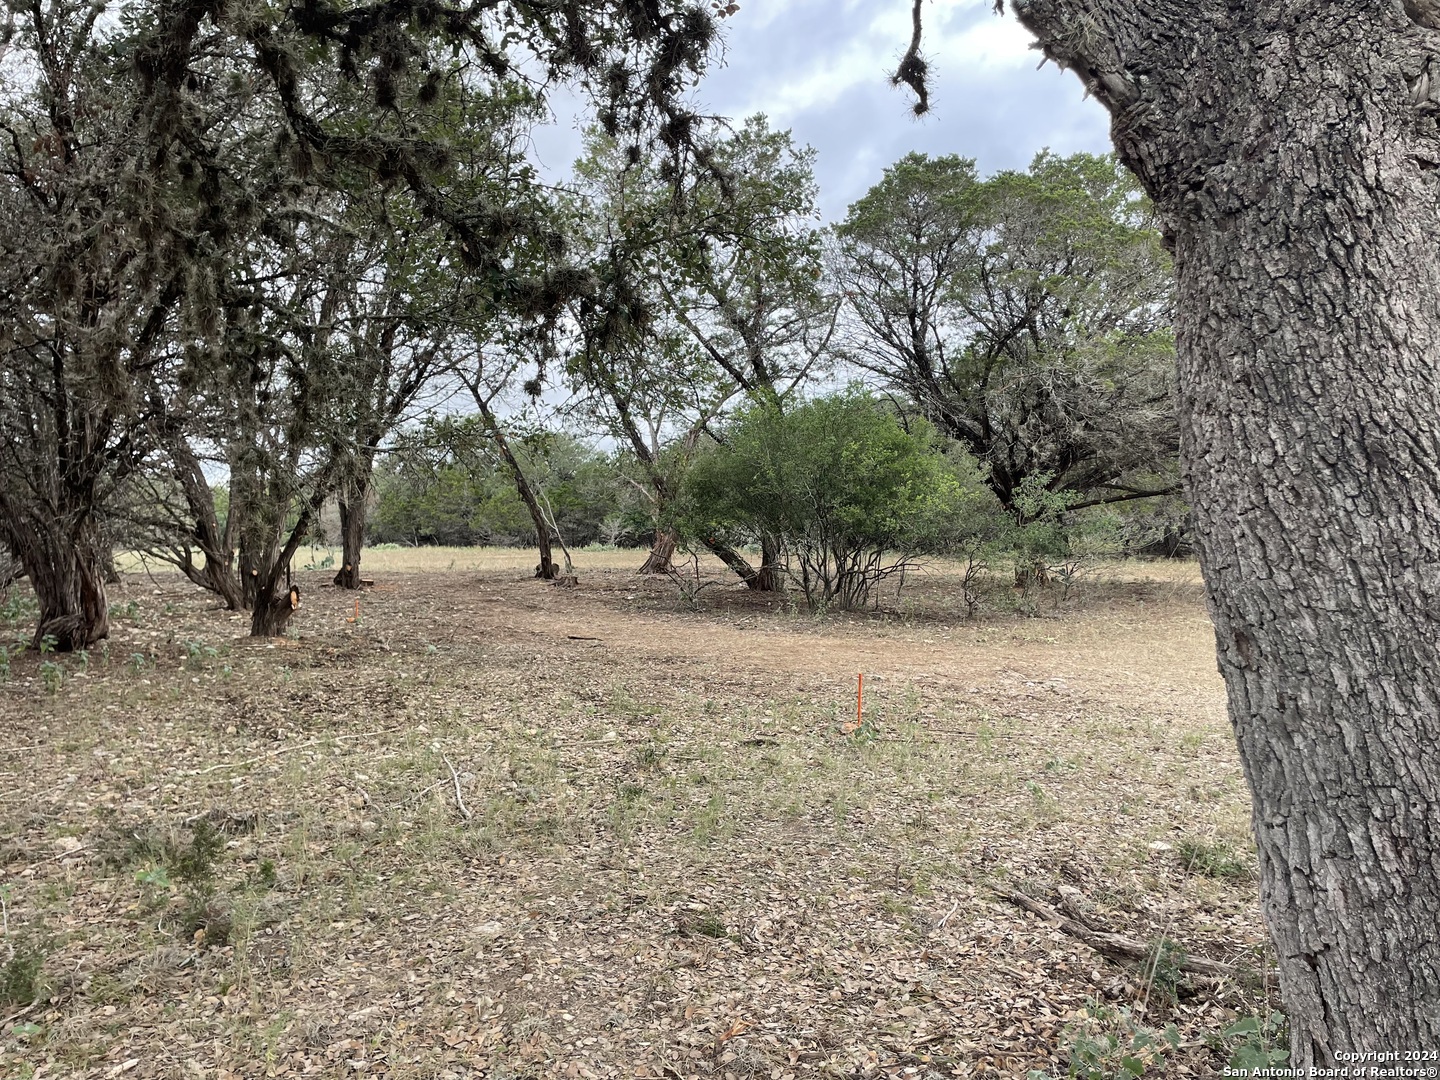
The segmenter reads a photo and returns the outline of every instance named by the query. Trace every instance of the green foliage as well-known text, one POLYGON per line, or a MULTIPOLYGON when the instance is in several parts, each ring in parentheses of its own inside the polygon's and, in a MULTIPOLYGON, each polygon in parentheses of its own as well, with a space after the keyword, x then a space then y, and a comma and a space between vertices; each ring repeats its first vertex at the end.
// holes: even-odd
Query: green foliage
MULTIPOLYGON (((378 543, 435 544, 461 546, 481 544, 533 546, 537 541, 534 522, 516 490, 514 479, 499 459, 492 443, 476 419, 433 422, 408 434, 395 453, 379 466, 376 477, 377 505, 369 520, 369 538, 378 543)), ((636 540, 634 529, 605 527, 608 519, 620 519, 633 499, 620 477, 621 465, 615 458, 595 452, 570 434, 532 431, 515 436, 510 442, 531 484, 545 494, 561 532, 573 546, 636 540)))
POLYGON ((113 834, 113 843, 103 852, 107 862, 118 867, 142 863, 133 876, 149 907, 168 911, 178 932, 188 939, 197 939, 212 947, 226 943, 232 928, 230 906, 219 897, 217 885, 218 865, 226 846, 226 833, 203 816, 194 821, 187 833, 141 830, 113 834))
POLYGON ((1168 938, 1162 936, 1153 941, 1146 964, 1146 976, 1150 992, 1161 999, 1172 1003, 1177 1000, 1179 990, 1187 982, 1183 966, 1187 955, 1180 945, 1168 938))
POLYGON ((15 591, 6 596, 0 607, 0 621, 11 627, 31 622, 39 613, 38 601, 31 595, 15 591))
POLYGON ((188 640, 181 643, 186 655, 186 667, 192 670, 200 670, 204 668, 207 661, 214 659, 219 655, 219 650, 198 640, 188 640))
POLYGON ((6 941, 8 955, 0 968, 0 1006, 27 1006, 40 999, 45 991, 43 969, 46 956, 46 950, 25 936, 13 936, 6 941))
POLYGON ((1285 1065, 1289 1060, 1289 1033, 1285 1015, 1277 1011, 1272 1011, 1263 1017, 1250 1016, 1242 1018, 1222 1031, 1217 1039, 1211 1039, 1229 1053, 1228 1065, 1234 1071, 1251 1071, 1285 1065))
POLYGON ((681 521, 686 534, 740 545, 767 534, 781 538, 799 565, 790 572, 800 583, 813 611, 834 605, 846 610, 865 603, 875 583, 906 568, 915 554, 944 550, 962 491, 954 471, 935 449, 929 427, 918 423, 909 431, 864 392, 852 391, 782 410, 774 403, 744 411, 726 433, 726 441, 698 458, 686 484, 681 521))
POLYGON ((1198 838, 1184 838, 1177 843, 1177 854, 1182 865, 1189 872, 1222 879, 1245 879, 1252 876, 1251 868, 1230 845, 1223 842, 1211 842, 1198 838))
MULTIPOLYGON (((1164 1054, 1179 1047, 1179 1032, 1172 1023, 1159 1031, 1145 1026, 1125 1008, 1118 1009, 1092 1002, 1087 1005, 1084 1016, 1066 1026, 1066 1036, 1069 1041, 1066 1077, 1076 1080, 1133 1080, 1146 1075, 1152 1068, 1163 1069, 1164 1054)), ((1051 1080, 1044 1072, 1032 1071, 1027 1080, 1051 1080)))
POLYGON ((64 667, 59 663, 49 660, 41 661, 38 671, 43 685, 47 693, 53 695, 57 693, 64 679, 64 667))
POLYGON ((1133 178, 1112 157, 1078 154, 1065 159, 1045 152, 1035 159, 1028 172, 1003 172, 981 181, 969 159, 910 154, 891 167, 839 225, 837 271, 853 317, 846 348, 853 361, 884 378, 911 406, 976 455, 995 494, 1022 518, 1055 513, 1054 506, 1019 508, 1040 494, 1033 477, 1051 494, 1072 496, 1064 508, 1174 490, 1178 444, 1174 391, 1174 344, 1169 322, 1172 274, 1151 210, 1133 178))

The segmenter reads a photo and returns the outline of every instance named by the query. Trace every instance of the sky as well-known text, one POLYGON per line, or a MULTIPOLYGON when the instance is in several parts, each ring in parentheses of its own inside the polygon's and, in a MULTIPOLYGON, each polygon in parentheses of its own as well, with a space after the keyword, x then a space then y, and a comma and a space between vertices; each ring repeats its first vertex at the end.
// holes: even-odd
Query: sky
MULTIPOLYGON (((887 78, 910 40, 910 5, 904 0, 741 0, 740 10, 723 23, 726 41, 721 64, 709 70, 694 99, 702 112, 739 119, 758 111, 768 114, 773 128, 791 128, 798 144, 814 146, 822 214, 827 222, 842 219, 847 207, 881 178, 884 168, 912 150, 934 155, 953 153, 976 159, 982 174, 1027 166, 1036 153, 1047 148, 1062 154, 1110 149, 1107 114, 1095 100, 1085 100, 1079 79, 1048 64, 1038 71, 1039 54, 1029 48, 1031 38, 1013 17, 993 14, 993 0, 926 0, 926 56, 932 72, 931 114, 914 119, 908 88, 891 88, 887 78)), ((547 173, 564 176, 581 147, 575 120, 564 103, 557 102, 558 122, 534 133, 534 153, 547 173)))

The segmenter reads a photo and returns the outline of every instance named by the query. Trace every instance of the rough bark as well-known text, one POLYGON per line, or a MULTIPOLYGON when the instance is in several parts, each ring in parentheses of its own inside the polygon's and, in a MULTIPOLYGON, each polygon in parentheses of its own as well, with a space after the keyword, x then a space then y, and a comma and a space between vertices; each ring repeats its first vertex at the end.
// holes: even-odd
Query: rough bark
POLYGON ((300 587, 292 584, 286 591, 272 596, 264 602, 257 603, 252 618, 251 636, 262 637, 274 637, 282 635, 289 620, 300 607, 300 587))
POLYGON ((781 564, 782 553, 781 546, 777 538, 767 534, 761 537, 761 563, 752 578, 747 579, 746 584, 752 591, 767 592, 777 592, 784 590, 784 573, 781 564))
POLYGON ((363 474, 349 478, 341 487, 337 500, 340 522, 342 549, 341 565, 333 580, 333 584, 343 589, 354 590, 368 583, 362 578, 360 568, 369 495, 369 472, 368 466, 363 474))
POLYGON ((742 580, 748 589, 759 592, 780 592, 784 590, 784 570, 780 564, 781 548, 778 539, 766 535, 762 540, 761 562, 758 567, 751 565, 747 559, 731 546, 717 540, 703 539, 705 546, 742 580))
POLYGON ((228 610, 239 610, 249 607, 241 578, 235 567, 234 530, 237 504, 233 500, 223 527, 215 510, 214 496, 199 460, 183 438, 177 438, 166 446, 193 525, 191 537, 203 558, 203 565, 196 566, 187 547, 177 564, 190 581, 222 597, 228 610))
POLYGON ((1232 723, 1252 794, 1265 918, 1278 950, 1282 994, 1292 1029, 1292 1067, 1335 1066, 1341 1053, 1440 1048, 1440 734, 1440 371, 1440 87, 1430 84, 1440 36, 1408 17, 1402 3, 1377 0, 1206 0, 1017 0, 1014 8, 1050 57, 1075 69, 1112 113, 1116 148, 1156 198, 1176 257, 1182 454, 1232 723))
POLYGON ((103 569, 103 548, 100 531, 93 515, 86 515, 71 525, 61 521, 31 522, 32 528, 24 528, 15 523, 6 530, 6 543, 19 560, 31 582, 41 611, 32 643, 38 648, 47 638, 55 651, 64 652, 88 648, 109 635, 108 606, 103 569))
POLYGON ((21 562, 4 549, 0 549, 0 590, 7 589, 20 579, 26 576, 26 572, 21 562))
POLYGON ((663 575, 671 573, 673 569, 673 557, 678 544, 679 538, 674 529, 663 525, 656 528, 654 541, 645 561, 636 572, 640 574, 658 574, 663 575))

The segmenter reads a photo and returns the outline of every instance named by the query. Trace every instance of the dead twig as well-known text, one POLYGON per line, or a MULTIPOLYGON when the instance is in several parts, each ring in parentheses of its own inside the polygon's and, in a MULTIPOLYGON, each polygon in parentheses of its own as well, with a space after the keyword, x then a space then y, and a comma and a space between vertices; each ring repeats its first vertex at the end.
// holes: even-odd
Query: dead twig
MULTIPOLYGON (((1029 911, 1054 924, 1064 932, 1103 954, 1139 961, 1148 961, 1155 951, 1153 946, 1112 932, 1096 930, 1076 919, 1068 917, 1053 907, 1017 890, 996 888, 998 895, 1025 910, 1029 911)), ((1238 970, 1231 965, 1207 959, 1186 956, 1176 965, 1182 970, 1199 974, 1234 978, 1238 970)))
POLYGON ((948 913, 941 917, 936 924, 936 930, 943 929, 948 921, 955 915, 958 910, 959 904, 959 900, 957 899, 948 913))
POLYGON ((454 786, 454 790, 457 806, 463 818, 468 821, 472 818, 471 813, 464 803, 461 791, 459 776, 454 766, 446 755, 442 754, 442 759, 449 769, 454 786))
POLYGON ((78 847, 53 853, 47 856, 33 860, 28 864, 32 867, 78 855, 91 849, 95 845, 89 844, 83 844, 78 847))

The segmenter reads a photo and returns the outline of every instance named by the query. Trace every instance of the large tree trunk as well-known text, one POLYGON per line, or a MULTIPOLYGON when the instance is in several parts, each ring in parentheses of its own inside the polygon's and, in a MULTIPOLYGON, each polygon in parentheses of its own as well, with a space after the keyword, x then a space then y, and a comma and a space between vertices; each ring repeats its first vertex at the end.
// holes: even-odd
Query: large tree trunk
POLYGON ((1277 948, 1295 1067, 1336 1066, 1338 1053, 1440 1049, 1440 668, 1440 137, 1437 133, 1440 37, 1405 16, 1434 6, 1420 0, 1207 0, 1016 0, 1015 7, 1050 56, 1076 69, 1113 113, 1116 145, 1158 202, 1176 258, 1183 459, 1232 722, 1252 793, 1264 913, 1277 948))
POLYGON ((333 584, 347 590, 359 589, 363 583, 360 567, 368 505, 369 489, 369 469, 362 476, 352 476, 342 485, 337 499, 340 521, 342 548, 341 565, 334 578, 333 584))
POLYGON ((300 588, 296 585, 290 585, 287 590, 271 597, 265 602, 257 603, 252 614, 252 623, 250 635, 254 637, 276 637, 282 635, 289 620, 300 607, 300 588))
POLYGON ((7 530, 6 541, 26 571, 41 609, 33 641, 35 648, 45 644, 59 653, 88 648, 109 635, 108 608, 104 575, 104 546, 93 516, 87 516, 77 525, 67 528, 58 522, 46 522, 28 529, 17 521, 7 530))
POLYGON ((761 539, 761 564, 754 575, 745 582, 750 589, 761 592, 773 592, 784 591, 783 570, 781 563, 782 551, 779 539, 766 533, 761 539))
POLYGON ((673 557, 678 544, 679 537, 675 530, 667 526, 661 525, 656 527, 654 541, 646 559, 636 573, 643 574, 669 574, 673 568, 673 557))
POLYGON ((753 567, 745 557, 732 547, 717 540, 706 539, 701 542, 740 578, 749 589, 760 592, 780 592, 784 590, 784 572, 779 562, 781 551, 778 539, 767 536, 762 539, 762 551, 761 566, 753 567))

